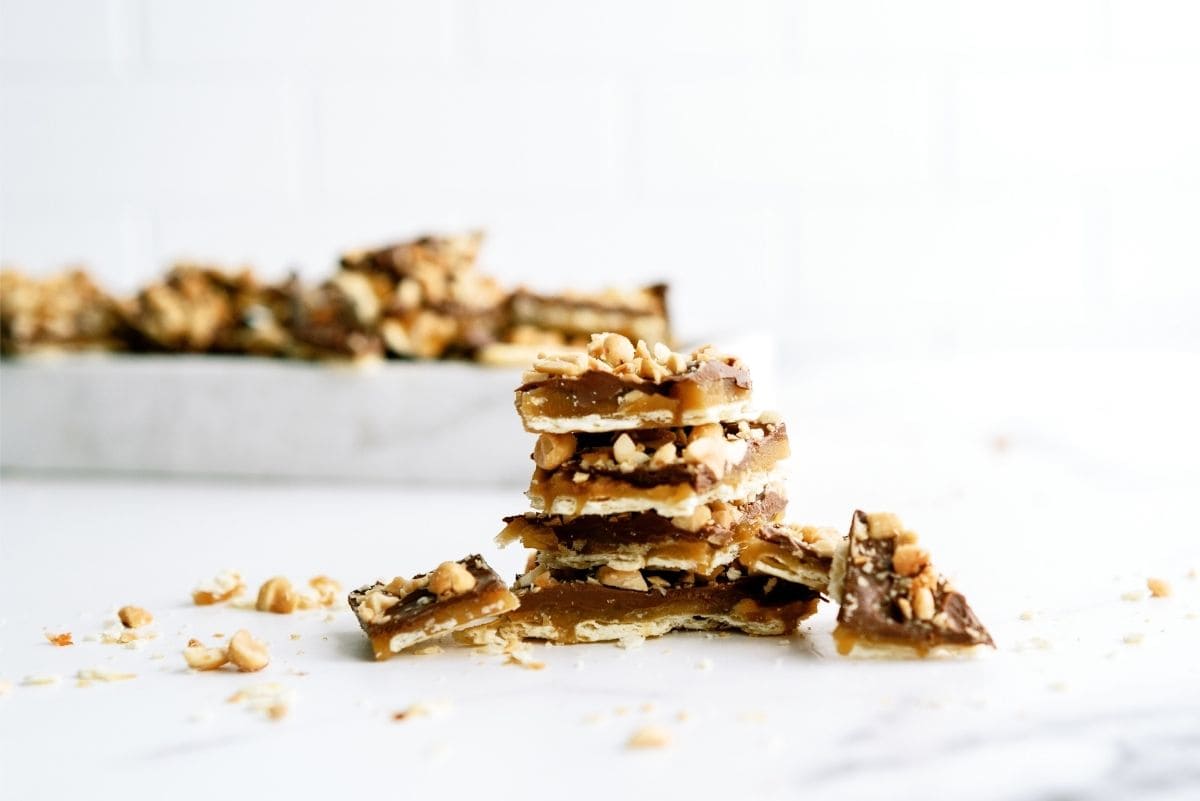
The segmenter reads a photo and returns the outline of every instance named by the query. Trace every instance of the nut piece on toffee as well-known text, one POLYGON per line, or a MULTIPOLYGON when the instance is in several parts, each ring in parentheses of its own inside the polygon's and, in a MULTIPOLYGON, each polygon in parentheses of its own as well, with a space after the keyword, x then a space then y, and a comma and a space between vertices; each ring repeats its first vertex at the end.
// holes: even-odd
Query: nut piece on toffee
POLYGON ((489 622, 496 617, 519 607, 518 599, 480 555, 472 555, 456 562, 445 562, 432 572, 409 578, 397 577, 387 584, 380 582, 362 587, 349 594, 349 605, 370 640, 376 660, 384 660, 416 644, 451 632, 489 622))
POLYGON ((841 604, 835 636, 840 654, 846 655, 860 649, 869 654, 894 656, 955 653, 983 645, 994 646, 993 641, 964 598, 931 564, 928 551, 918 545, 917 534, 905 528, 894 514, 854 512, 847 543, 835 556, 829 591, 841 604))

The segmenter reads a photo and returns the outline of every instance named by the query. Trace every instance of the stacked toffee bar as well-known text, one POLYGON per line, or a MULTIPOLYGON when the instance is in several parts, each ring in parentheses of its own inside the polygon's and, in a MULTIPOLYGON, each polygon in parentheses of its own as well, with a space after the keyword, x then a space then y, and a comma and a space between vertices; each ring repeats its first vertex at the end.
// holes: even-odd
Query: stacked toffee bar
POLYGON ((516 406, 526 429, 538 435, 532 456, 536 465, 528 492, 533 512, 509 517, 497 540, 502 546, 518 541, 534 553, 510 590, 479 556, 442 564, 432 573, 364 586, 350 595, 350 603, 379 660, 448 632, 468 643, 533 639, 570 643, 635 639, 681 629, 732 629, 755 635, 790 635, 826 595, 840 605, 834 637, 840 653, 890 656, 958 654, 993 642, 963 596, 933 566, 928 552, 894 514, 855 512, 845 538, 834 529, 783 523, 786 500, 778 464, 790 454, 786 429, 778 416, 753 412, 750 373, 739 360, 705 347, 686 355, 612 333, 593 335, 586 354, 539 358, 516 392, 516 406))
POLYGON ((775 415, 753 413, 750 372, 739 360, 705 347, 686 355, 612 333, 593 335, 586 354, 539 359, 516 392, 516 407, 526 429, 539 435, 532 455, 536 465, 528 492, 533 512, 508 518, 499 543, 520 542, 536 552, 514 588, 521 606, 495 624, 503 636, 573 643, 660 635, 674 629, 735 629, 758 635, 786 634, 815 611, 820 592, 826 589, 836 541, 825 530, 788 527, 780 522, 787 502, 778 466, 790 453, 785 425, 775 415))

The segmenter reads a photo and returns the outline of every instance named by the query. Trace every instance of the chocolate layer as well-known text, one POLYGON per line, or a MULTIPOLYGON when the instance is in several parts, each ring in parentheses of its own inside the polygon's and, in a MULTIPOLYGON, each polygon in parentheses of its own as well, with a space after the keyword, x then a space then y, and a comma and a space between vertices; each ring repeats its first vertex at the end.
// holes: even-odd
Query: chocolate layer
POLYGON ((884 513, 872 514, 856 511, 852 520, 845 557, 844 578, 840 577, 841 606, 835 638, 842 653, 848 653, 857 645, 909 648, 922 655, 941 647, 965 647, 994 644, 989 634, 969 606, 964 596, 952 587, 934 568, 926 551, 918 546, 916 534, 905 529, 894 515, 884 513))
POLYGON ((820 592, 827 592, 836 546, 840 538, 833 529, 766 522, 757 526, 753 536, 741 545, 738 561, 750 574, 774 576, 786 581, 803 584, 820 592))

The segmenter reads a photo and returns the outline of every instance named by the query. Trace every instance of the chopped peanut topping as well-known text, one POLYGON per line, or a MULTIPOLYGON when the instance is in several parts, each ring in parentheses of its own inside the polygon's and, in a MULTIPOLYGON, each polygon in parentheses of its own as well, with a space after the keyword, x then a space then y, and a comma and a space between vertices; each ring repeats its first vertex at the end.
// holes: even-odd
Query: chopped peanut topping
POLYGON ((469 591, 475 587, 476 579, 463 565, 453 561, 442 562, 429 576, 429 589, 441 599, 447 598, 459 595, 469 591))
POLYGON ((597 572, 597 578, 601 584, 615 588, 647 592, 649 587, 642 573, 638 570, 623 571, 614 569, 605 564, 597 572))
POLYGON ((538 437, 534 450, 534 460, 538 467, 547 470, 552 470, 564 463, 575 453, 577 441, 573 434, 544 434, 538 437))
POLYGON ((71 632, 64 632, 57 634, 53 634, 49 632, 45 632, 45 637, 52 645, 61 647, 74 645, 71 632))

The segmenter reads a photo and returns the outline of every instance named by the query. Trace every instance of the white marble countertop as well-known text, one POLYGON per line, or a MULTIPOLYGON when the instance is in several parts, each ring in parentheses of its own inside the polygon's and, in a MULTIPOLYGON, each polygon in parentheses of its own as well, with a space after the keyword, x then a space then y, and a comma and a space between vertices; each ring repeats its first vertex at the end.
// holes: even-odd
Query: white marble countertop
POLYGON ((505 574, 516 573, 524 555, 490 545, 499 517, 524 509, 518 487, 469 491, 379 485, 124 481, 5 476, 0 489, 0 678, 15 685, 0 699, 0 795, 6 798, 364 797, 368 794, 453 798, 480 791, 532 798, 692 797, 785 798, 1200 798, 1200 578, 1200 538, 1195 516, 1200 454, 1200 359, 1192 355, 1106 353, 809 367, 793 371, 784 407, 794 442, 791 517, 845 526, 854 507, 898 510, 963 589, 1000 647, 986 658, 945 662, 864 662, 836 657, 829 637, 834 610, 827 608, 787 640, 676 634, 628 650, 609 645, 533 648, 544 671, 503 664, 503 658, 458 648, 375 664, 349 612, 278 615, 189 604, 190 588, 222 567, 238 568, 253 585, 277 573, 300 579, 324 572, 349 585, 426 569, 445 559, 480 550, 505 574), (270 642, 273 662, 259 674, 190 674, 179 653, 186 640, 245 627, 270 642), (136 649, 93 641, 119 605, 132 603, 151 609, 158 638, 136 649), (292 700, 280 721, 226 699, 237 690, 272 683, 292 700), (667 729, 672 744, 660 750, 630 751, 624 743, 647 723, 667 729), (76 672, 95 667, 137 674, 135 679, 76 687, 76 672), (1169 580, 1173 596, 1149 599, 1144 582, 1151 575, 1169 580), (392 713, 422 703, 437 713, 394 722, 392 713), (42 632, 72 631, 76 646, 53 648, 42 632), (24 685, 26 676, 61 676, 56 685, 24 685))

